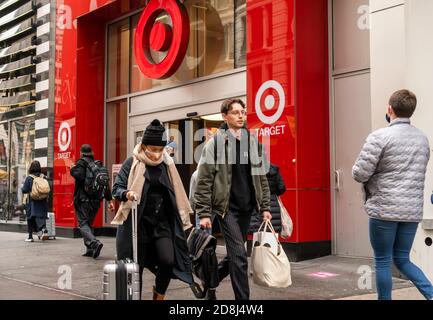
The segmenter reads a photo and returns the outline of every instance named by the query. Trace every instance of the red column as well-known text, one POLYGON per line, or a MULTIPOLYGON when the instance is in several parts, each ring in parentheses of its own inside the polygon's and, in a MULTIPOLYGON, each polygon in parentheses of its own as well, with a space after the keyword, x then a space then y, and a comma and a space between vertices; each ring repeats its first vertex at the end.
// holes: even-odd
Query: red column
POLYGON ((247 0, 247 66, 248 124, 264 142, 269 139, 271 161, 279 166, 288 189, 282 200, 290 213, 294 222, 294 233, 288 242, 296 244, 328 242, 331 240, 330 215, 329 114, 328 89, 328 53, 327 0, 247 0))
MULTIPOLYGON (((54 177, 54 198, 53 205, 56 216, 56 222, 57 226, 73 228, 77 226, 73 205, 74 180, 69 173, 70 165, 79 158, 79 151, 81 144, 87 143, 92 144, 97 159, 104 159, 104 88, 105 66, 105 33, 106 23, 144 5, 144 0, 115 1, 111 0, 58 0, 56 6, 56 44, 55 114, 54 177)), ((103 225, 101 209, 93 225, 98 227, 103 225)))

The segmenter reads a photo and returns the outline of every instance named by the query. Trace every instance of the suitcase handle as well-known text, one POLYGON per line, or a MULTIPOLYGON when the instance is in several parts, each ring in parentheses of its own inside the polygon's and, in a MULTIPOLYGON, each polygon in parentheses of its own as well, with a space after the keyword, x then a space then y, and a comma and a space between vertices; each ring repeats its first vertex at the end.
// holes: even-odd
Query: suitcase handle
POLYGON ((138 201, 133 199, 132 204, 132 237, 133 247, 132 245, 133 251, 133 261, 138 264, 138 250, 137 246, 138 238, 137 232, 138 224, 138 212, 137 214, 138 201))

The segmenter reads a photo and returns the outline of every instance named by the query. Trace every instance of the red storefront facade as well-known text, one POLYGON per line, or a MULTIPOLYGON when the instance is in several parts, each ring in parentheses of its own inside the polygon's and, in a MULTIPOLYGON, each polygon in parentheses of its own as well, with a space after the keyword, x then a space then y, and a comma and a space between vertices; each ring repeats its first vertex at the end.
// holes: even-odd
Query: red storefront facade
MULTIPOLYGON (((329 125, 328 44, 328 6, 326 0, 246 0, 246 64, 245 68, 246 78, 245 88, 248 108, 248 124, 260 138, 270 142, 269 149, 271 161, 279 166, 283 174, 287 189, 283 200, 294 221, 294 233, 286 244, 295 259, 311 258, 331 253, 331 214, 329 125)), ((106 159, 106 132, 113 128, 106 128, 105 116, 106 112, 107 24, 132 12, 139 12, 146 5, 144 0, 119 0, 115 1, 99 0, 65 0, 57 2, 54 112, 55 116, 54 149, 54 183, 53 210, 56 214, 57 227, 75 229, 77 225, 73 208, 74 181, 69 174, 70 165, 78 159, 80 144, 89 143, 93 146, 96 158, 106 159)), ((102 208, 95 222, 96 227, 106 226, 102 208)))

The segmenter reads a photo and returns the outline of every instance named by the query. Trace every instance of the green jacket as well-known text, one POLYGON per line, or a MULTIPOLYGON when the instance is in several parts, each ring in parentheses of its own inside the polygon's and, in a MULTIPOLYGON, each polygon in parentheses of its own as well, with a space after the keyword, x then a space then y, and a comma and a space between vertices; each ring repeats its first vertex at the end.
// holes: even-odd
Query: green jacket
MULTIPOLYGON (((232 166, 228 160, 232 157, 232 152, 233 138, 230 139, 225 129, 228 128, 223 125, 214 138, 208 141, 204 148, 198 169, 197 184, 193 202, 193 207, 199 218, 211 218, 213 214, 217 214, 224 218, 228 210, 229 206, 232 177, 232 166)), ((255 198, 257 203, 256 208, 258 212, 270 211, 270 192, 268 182, 266 175, 265 160, 265 155, 259 156, 262 152, 262 147, 258 142, 257 138, 248 134, 249 140, 249 157, 251 165, 251 172, 253 184, 255 192, 255 198)))

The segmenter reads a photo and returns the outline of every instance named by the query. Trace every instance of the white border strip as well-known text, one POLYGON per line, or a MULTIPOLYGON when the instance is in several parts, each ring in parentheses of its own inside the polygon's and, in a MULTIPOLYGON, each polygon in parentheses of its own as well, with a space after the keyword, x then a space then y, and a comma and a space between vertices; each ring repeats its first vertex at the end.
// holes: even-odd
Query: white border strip
POLYGON ((50 31, 50 22, 48 22, 38 27, 37 28, 37 37, 40 37, 44 35, 49 33, 50 31))
POLYGON ((49 88, 49 79, 39 82, 36 83, 36 93, 37 93, 48 90, 49 88))
POLYGON ((40 149, 44 149, 48 147, 48 138, 39 138, 34 140, 34 148, 35 150, 40 149))
POLYGON ((48 53, 50 49, 50 45, 49 41, 47 41, 37 46, 36 53, 36 55, 40 55, 46 53, 47 51, 48 53))
POLYGON ((42 157, 40 158, 36 158, 33 160, 38 161, 39 161, 41 166, 41 167, 45 168, 43 167, 47 167, 48 162, 48 158, 46 157, 42 157))
POLYGON ((41 7, 37 10, 37 19, 44 17, 46 15, 50 14, 50 3, 47 4, 41 7))
POLYGON ((49 100, 47 99, 43 99, 45 100, 41 100, 36 102, 35 111, 40 111, 45 110, 49 108, 49 100))
POLYGON ((42 118, 44 119, 39 119, 35 120, 35 130, 39 130, 48 129, 48 118, 42 118))
POLYGON ((42 62, 36 65, 36 74, 39 74, 43 72, 49 71, 49 60, 42 62))

